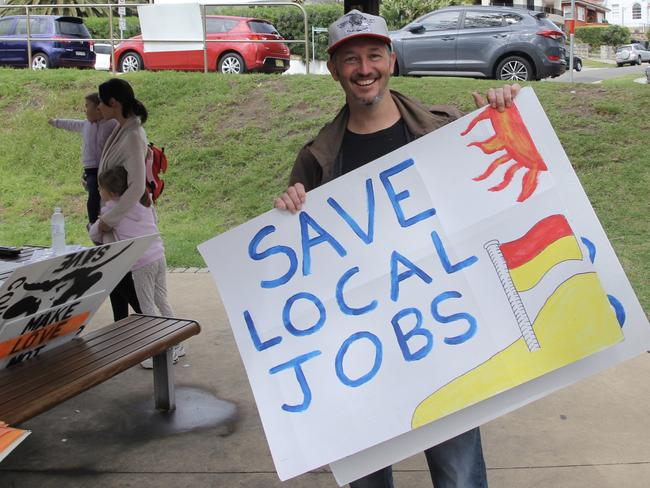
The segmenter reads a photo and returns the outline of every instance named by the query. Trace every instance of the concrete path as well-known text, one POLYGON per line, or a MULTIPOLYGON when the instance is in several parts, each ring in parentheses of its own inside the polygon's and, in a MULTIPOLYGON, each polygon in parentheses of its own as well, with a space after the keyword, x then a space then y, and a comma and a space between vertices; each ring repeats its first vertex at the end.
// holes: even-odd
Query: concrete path
MULTIPOLYGON (((34 433, 0 464, 0 488, 118 487, 331 488, 338 486, 326 467, 281 484, 277 478, 243 366, 211 276, 204 272, 170 273, 169 278, 170 298, 178 316, 199 320, 203 332, 186 343, 187 355, 175 366, 178 408, 175 414, 166 416, 152 410, 152 372, 136 367, 72 399, 22 425, 34 433), (237 406, 237 417, 227 419, 229 401, 237 406)), ((556 393, 481 427, 491 488, 648 488, 650 484, 650 354, 646 354, 556 393)), ((396 488, 431 488, 423 455, 396 464, 396 488)), ((109 307, 105 304, 90 326, 101 325, 111 320, 109 307)))

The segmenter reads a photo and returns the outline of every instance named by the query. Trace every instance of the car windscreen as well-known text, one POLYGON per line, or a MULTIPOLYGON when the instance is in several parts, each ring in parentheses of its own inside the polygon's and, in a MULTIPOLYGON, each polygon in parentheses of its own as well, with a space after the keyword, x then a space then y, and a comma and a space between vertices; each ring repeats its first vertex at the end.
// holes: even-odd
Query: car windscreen
POLYGON ((252 32, 257 33, 279 35, 278 31, 277 31, 273 25, 266 22, 256 21, 249 21, 248 24, 252 32))
POLYGON ((55 23, 57 27, 56 28, 58 34, 77 37, 82 38, 90 38, 90 35, 85 25, 80 21, 76 21, 72 19, 57 19, 55 23))

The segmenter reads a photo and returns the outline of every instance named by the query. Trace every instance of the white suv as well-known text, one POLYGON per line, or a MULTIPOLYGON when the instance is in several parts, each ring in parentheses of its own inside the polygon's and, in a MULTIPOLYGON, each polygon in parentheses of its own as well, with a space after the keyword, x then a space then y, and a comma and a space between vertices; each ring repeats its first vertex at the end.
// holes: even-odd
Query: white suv
POLYGON ((618 48, 616 52, 616 60, 617 66, 621 67, 625 64, 635 64, 640 65, 642 62, 646 62, 650 63, 650 52, 644 48, 642 44, 636 43, 633 44, 623 45, 618 48))

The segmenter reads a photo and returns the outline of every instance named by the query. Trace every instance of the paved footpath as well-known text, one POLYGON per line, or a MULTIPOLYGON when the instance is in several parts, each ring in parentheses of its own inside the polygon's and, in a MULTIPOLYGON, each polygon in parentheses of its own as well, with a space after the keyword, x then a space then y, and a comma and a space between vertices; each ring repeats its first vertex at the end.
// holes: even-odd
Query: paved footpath
MULTIPOLYGON (((175 366, 178 410, 166 416, 152 410, 152 372, 136 367, 68 401, 22 425, 34 433, 0 464, 0 488, 118 487, 331 488, 338 486, 326 467, 282 483, 277 479, 250 389, 225 314, 209 272, 189 271, 169 273, 169 295, 177 316, 199 320, 203 332, 186 343, 188 355, 175 366), (232 403, 238 408, 236 418, 229 417, 232 403)), ((491 488, 646 488, 650 487, 650 354, 643 355, 482 426, 483 441, 491 488)), ((431 488, 424 459, 421 454, 396 465, 396 488, 431 488)), ((110 309, 105 303, 90 327, 110 321, 110 309)))

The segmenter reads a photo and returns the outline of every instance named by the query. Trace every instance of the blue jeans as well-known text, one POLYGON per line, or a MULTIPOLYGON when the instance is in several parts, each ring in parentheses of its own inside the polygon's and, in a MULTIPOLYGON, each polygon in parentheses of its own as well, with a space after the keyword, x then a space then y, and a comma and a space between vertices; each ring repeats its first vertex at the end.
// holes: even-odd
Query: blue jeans
MULTIPOLYGON (((425 454, 429 468, 432 481, 435 488, 488 488, 486 468, 483 456, 479 427, 465 433, 425 450, 425 454)), ((350 483, 350 488, 394 488, 392 472, 393 467, 389 466, 350 483)))

